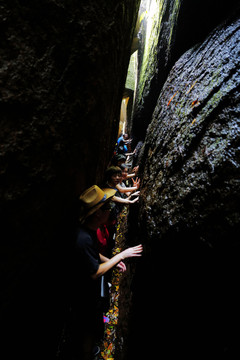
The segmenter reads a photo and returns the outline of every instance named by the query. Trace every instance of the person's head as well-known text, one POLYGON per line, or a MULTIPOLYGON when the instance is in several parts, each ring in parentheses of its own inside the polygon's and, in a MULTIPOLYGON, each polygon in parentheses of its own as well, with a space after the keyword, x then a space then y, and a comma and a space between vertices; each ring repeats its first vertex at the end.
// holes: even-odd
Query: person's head
POLYGON ((82 207, 81 211, 80 222, 84 223, 87 221, 91 221, 97 223, 100 225, 107 221, 110 213, 111 208, 109 205, 111 198, 115 195, 116 191, 113 189, 104 189, 104 191, 97 186, 98 185, 94 185, 85 191, 81 194, 79 199, 82 207))
POLYGON ((117 151, 119 155, 120 155, 124 154, 125 150, 125 144, 123 140, 121 140, 118 146, 118 147, 117 151))
POLYGON ((110 200, 107 200, 105 204, 96 211, 95 213, 96 214, 90 215, 95 217, 95 222, 97 222, 98 226, 105 225, 103 224, 107 225, 109 223, 111 211, 112 211, 112 203, 114 203, 110 200))
POLYGON ((122 174, 121 168, 117 166, 111 166, 106 170, 105 175, 106 181, 113 187, 114 187, 120 182, 122 174))
POLYGON ((127 135, 129 134, 123 134, 123 139, 126 140, 127 140, 129 136, 127 135))
POLYGON ((118 154, 116 158, 116 166, 120 167, 121 165, 121 164, 125 163, 125 162, 127 158, 124 154, 118 154))
POLYGON ((123 160, 119 160, 117 164, 118 168, 119 167, 125 162, 125 159, 121 159, 123 160))
POLYGON ((128 173, 128 167, 124 164, 122 164, 120 168, 121 168, 122 172, 122 180, 126 180, 128 173))
MULTIPOLYGON (((103 209, 105 210, 109 210, 110 213, 108 217, 106 222, 104 224, 108 226, 115 224, 118 216, 118 210, 115 202, 114 202, 110 200, 106 208, 103 209)), ((102 190, 105 191, 105 189, 102 190)))
POLYGON ((119 164, 124 163, 126 159, 126 156, 123 154, 116 154, 113 158, 111 164, 112 162, 112 166, 119 166, 119 164))

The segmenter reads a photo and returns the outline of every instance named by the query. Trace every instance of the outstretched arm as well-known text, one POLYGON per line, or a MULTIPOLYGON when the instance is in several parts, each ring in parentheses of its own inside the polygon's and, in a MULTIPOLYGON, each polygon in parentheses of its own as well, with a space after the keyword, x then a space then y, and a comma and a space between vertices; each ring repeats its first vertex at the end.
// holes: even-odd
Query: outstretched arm
MULTIPOLYGON (((96 273, 92 275, 92 277, 94 280, 103 275, 113 267, 124 260, 124 259, 134 257, 140 257, 143 250, 143 248, 141 244, 140 245, 133 247, 127 249, 118 254, 104 262, 100 264, 98 269, 96 273)), ((108 258, 104 257, 102 259, 105 258, 105 260, 108 258)), ((101 259, 101 255, 100 258, 101 259)))
POLYGON ((132 204, 136 202, 137 200, 138 202, 139 197, 138 197, 133 200, 131 200, 128 198, 125 199, 117 196, 113 196, 112 200, 115 202, 118 202, 124 204, 132 204))
POLYGON ((135 187, 135 185, 132 187, 123 187, 119 184, 117 184, 116 187, 121 193, 125 193, 132 192, 138 189, 137 184, 135 187))
POLYGON ((132 173, 127 175, 127 179, 134 177, 135 177, 139 169, 139 166, 135 166, 137 167, 134 167, 132 171, 134 172, 132 173))
MULTIPOLYGON (((125 272, 126 270, 126 266, 123 261, 120 261, 116 266, 120 272, 125 272)), ((108 260, 110 259, 105 256, 101 254, 99 254, 100 258, 100 259, 102 263, 105 262, 110 261, 108 260)))

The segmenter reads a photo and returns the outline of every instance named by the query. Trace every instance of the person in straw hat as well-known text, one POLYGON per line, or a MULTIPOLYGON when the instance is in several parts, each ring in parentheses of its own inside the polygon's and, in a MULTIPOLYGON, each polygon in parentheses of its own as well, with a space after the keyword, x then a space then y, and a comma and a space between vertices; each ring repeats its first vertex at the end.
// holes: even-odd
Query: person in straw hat
POLYGON ((73 359, 91 360, 93 356, 93 349, 97 339, 102 330, 101 328, 102 322, 102 311, 99 307, 100 301, 100 286, 101 276, 114 267, 117 266, 120 271, 124 272, 126 269, 123 259, 141 256, 142 250, 142 245, 129 248, 114 256, 110 259, 100 254, 99 255, 98 242, 96 232, 99 227, 107 222, 110 214, 111 206, 111 199, 115 194, 116 190, 108 188, 103 191, 96 185, 94 185, 83 192, 80 197, 80 201, 82 205, 80 220, 80 225, 77 230, 77 234, 75 246, 75 254, 73 264, 73 281, 72 292, 71 315, 71 331, 73 355, 73 359))

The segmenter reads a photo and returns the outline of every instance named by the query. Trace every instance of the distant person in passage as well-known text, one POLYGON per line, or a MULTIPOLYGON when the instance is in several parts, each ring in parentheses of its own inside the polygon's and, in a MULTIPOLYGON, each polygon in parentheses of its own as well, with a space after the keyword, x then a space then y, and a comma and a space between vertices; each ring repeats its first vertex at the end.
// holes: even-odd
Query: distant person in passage
POLYGON ((115 154, 112 159, 111 162, 110 166, 121 166, 121 164, 125 163, 127 157, 125 156, 127 155, 121 154, 115 154))
POLYGON ((129 174, 128 171, 129 170, 127 166, 124 164, 123 163, 120 167, 122 171, 121 178, 119 185, 117 187, 118 189, 120 185, 123 190, 125 187, 125 194, 128 196, 130 196, 132 191, 131 190, 131 189, 135 189, 134 196, 135 194, 135 196, 140 194, 140 191, 135 191, 139 189, 140 185, 140 180, 139 178, 133 179, 133 178, 135 175, 135 173, 129 174), (129 181, 131 181, 133 185, 134 186, 130 186, 129 184, 129 181), (129 180, 130 179, 132 180, 129 180))
POLYGON ((135 196, 134 192, 139 189, 140 184, 140 180, 136 182, 135 186, 131 187, 125 188, 120 185, 120 183, 122 180, 122 171, 120 167, 115 166, 111 166, 106 170, 105 175, 105 179, 104 188, 108 188, 116 190, 115 196, 114 196, 112 200, 117 203, 120 204, 124 205, 128 204, 132 204, 138 201, 139 197, 138 196, 131 200, 132 197, 135 196), (127 197, 123 195, 128 192, 132 193, 127 197))
POLYGON ((98 245, 98 241, 96 233, 97 229, 108 221, 111 205, 110 201, 117 191, 109 188, 104 191, 94 184, 80 196, 81 208, 81 213, 79 225, 77 229, 75 248, 73 263, 73 276, 71 296, 71 312, 70 331, 72 346, 72 360, 92 360, 94 352, 94 346, 96 342, 102 335, 102 322, 103 324, 100 292, 101 282, 101 277, 116 265, 120 271, 127 271, 123 259, 142 256, 142 245, 134 246, 123 251, 114 256, 110 259, 99 253, 98 245))
POLYGON ((125 133, 121 135, 120 136, 117 141, 117 145, 118 145, 123 141, 125 143, 127 143, 129 140, 129 135, 125 133))
POLYGON ((127 154, 129 151, 129 144, 130 144, 132 140, 130 139, 128 134, 122 134, 118 139, 116 144, 115 151, 116 154, 124 154, 129 155, 127 154))

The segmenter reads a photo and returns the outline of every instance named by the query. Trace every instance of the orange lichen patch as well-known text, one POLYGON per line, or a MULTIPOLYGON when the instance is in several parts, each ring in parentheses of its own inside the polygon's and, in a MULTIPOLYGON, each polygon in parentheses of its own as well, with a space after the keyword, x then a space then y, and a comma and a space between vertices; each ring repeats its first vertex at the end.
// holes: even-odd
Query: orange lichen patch
POLYGON ((176 95, 178 92, 178 90, 170 99, 167 105, 168 106, 169 106, 173 99, 176 95))
POLYGON ((193 107, 198 105, 201 103, 197 100, 199 99, 197 99, 193 101, 191 105, 193 107))
POLYGON ((196 118, 192 121, 191 126, 194 125, 195 121, 196 123, 196 118))

